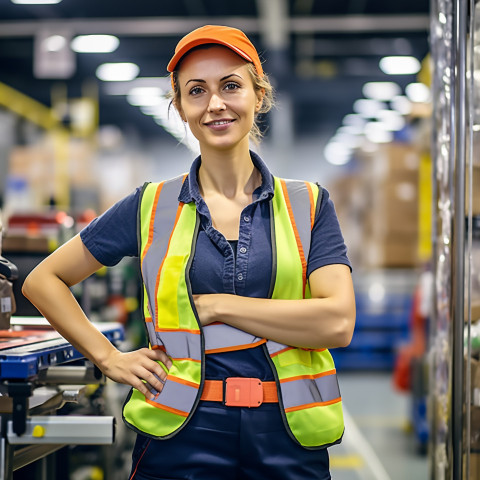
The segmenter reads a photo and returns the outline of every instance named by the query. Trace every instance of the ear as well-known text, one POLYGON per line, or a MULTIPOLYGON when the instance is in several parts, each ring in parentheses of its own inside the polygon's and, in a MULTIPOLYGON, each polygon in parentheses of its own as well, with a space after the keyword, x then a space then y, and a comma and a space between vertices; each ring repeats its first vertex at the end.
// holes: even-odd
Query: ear
POLYGON ((263 88, 256 91, 257 101, 255 107, 255 113, 258 113, 260 110, 263 104, 263 100, 265 95, 265 88, 264 90, 263 88))
POLYGON ((187 123, 186 117, 185 116, 183 110, 180 105, 177 104, 177 102, 173 102, 173 104, 174 106, 181 118, 184 123, 187 123))

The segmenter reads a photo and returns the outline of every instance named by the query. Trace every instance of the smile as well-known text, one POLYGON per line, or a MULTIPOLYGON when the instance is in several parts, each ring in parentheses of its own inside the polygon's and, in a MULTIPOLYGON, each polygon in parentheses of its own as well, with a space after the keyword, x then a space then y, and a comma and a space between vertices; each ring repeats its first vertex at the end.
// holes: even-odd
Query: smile
POLYGON ((233 122, 235 120, 219 120, 217 121, 207 122, 206 125, 211 126, 216 126, 225 125, 233 122))

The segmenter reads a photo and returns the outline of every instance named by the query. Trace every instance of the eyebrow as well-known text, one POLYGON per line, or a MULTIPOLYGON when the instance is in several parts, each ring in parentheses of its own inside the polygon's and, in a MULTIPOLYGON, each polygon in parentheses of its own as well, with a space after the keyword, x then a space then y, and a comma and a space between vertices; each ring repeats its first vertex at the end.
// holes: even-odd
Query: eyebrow
MULTIPOLYGON (((235 76, 241 79, 243 78, 239 75, 234 73, 232 73, 221 78, 220 81, 224 81, 233 76, 235 76)), ((206 81, 202 79, 190 79, 185 83, 185 87, 187 84, 191 82, 206 83, 206 81)))

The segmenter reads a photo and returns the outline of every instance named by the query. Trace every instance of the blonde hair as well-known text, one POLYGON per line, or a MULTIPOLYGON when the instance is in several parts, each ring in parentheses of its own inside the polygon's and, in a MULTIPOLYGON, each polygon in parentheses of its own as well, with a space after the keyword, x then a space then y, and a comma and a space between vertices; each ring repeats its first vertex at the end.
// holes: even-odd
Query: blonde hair
MULTIPOLYGON (((260 129, 259 124, 262 120, 259 116, 265 114, 273 108, 275 104, 274 94, 274 90, 267 75, 260 76, 252 63, 247 63, 248 70, 252 80, 255 92, 262 91, 264 93, 261 107, 255 115, 253 124, 249 134, 251 140, 257 147, 264 135, 260 129)), ((167 98, 171 99, 170 106, 173 104, 177 110, 181 100, 180 88, 178 86, 178 69, 182 62, 180 61, 171 75, 173 89, 167 94, 167 98)), ((189 52, 189 53, 195 49, 199 49, 219 45, 213 44, 208 44, 196 47, 189 52)))

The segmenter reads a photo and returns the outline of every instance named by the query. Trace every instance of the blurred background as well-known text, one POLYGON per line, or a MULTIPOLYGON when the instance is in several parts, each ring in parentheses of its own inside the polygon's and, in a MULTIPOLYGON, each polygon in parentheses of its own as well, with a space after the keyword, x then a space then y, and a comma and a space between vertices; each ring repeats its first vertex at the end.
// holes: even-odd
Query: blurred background
MULTIPOLYGON (((141 1, 107 0, 1 0, 0 9, 0 204, 3 229, 0 253, 18 267, 18 279, 13 282, 18 318, 39 314, 20 293, 21 281, 42 258, 84 227, 89 221, 146 181, 159 181, 186 171, 199 149, 165 96, 171 87, 166 66, 180 37, 204 24, 224 24, 242 29, 256 46, 277 92, 277 107, 262 119, 264 141, 257 149, 275 175, 318 182, 330 191, 352 261, 357 301, 357 326, 352 344, 347 348, 333 350, 346 409, 346 430, 343 443, 330 449, 333 479, 419 480, 429 478, 434 454, 428 455, 429 434, 427 408, 429 390, 427 353, 433 290, 432 256, 435 216, 432 199, 435 185, 432 162, 432 116, 435 104, 432 88, 432 18, 440 28, 451 20, 453 6, 444 1, 445 10, 433 10, 428 0, 248 0, 229 2, 214 0, 141 1)), ((145 344, 139 302, 137 261, 125 260, 114 268, 104 269, 74 289, 74 293, 95 322, 119 322, 125 327, 124 349, 145 344)), ((67 447, 69 461, 61 467, 72 480, 127 478, 132 434, 123 427, 120 411, 127 390, 107 383, 107 389, 84 400, 118 417, 116 448, 67 447)), ((15 478, 39 478, 21 468, 15 478)))

